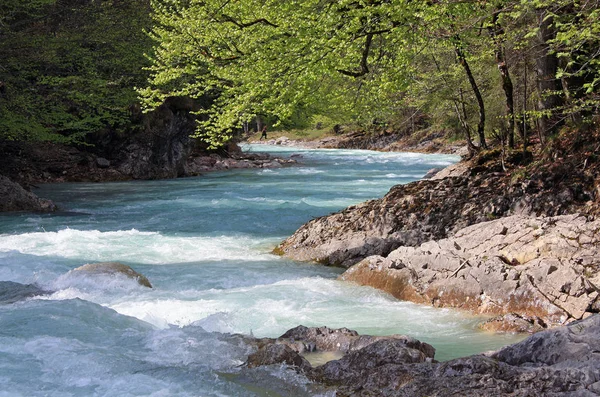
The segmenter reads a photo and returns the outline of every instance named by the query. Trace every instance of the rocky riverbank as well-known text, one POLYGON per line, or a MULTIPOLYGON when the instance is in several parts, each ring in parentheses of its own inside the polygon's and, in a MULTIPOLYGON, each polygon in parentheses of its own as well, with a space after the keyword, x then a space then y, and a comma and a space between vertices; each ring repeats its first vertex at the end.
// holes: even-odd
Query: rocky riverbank
POLYGON ((515 154, 508 166, 512 172, 505 172, 499 163, 483 156, 439 173, 431 179, 393 187, 385 197, 350 207, 340 212, 310 221, 276 248, 275 252, 291 258, 350 268, 341 278, 380 288, 401 299, 443 307, 457 307, 476 313, 502 316, 485 325, 489 329, 533 331, 583 318, 599 311, 598 297, 600 280, 595 279, 599 269, 600 225, 595 217, 600 213, 600 185, 596 168, 583 169, 572 165, 584 162, 553 162, 526 175, 518 173, 519 155, 515 154))
POLYGON ((512 216, 463 228, 449 238, 429 241, 416 247, 399 247, 386 256, 371 256, 346 271, 341 279, 382 289, 400 299, 442 307, 453 307, 468 310, 475 313, 504 316, 485 323, 486 330, 498 327, 502 330, 537 331, 546 326, 553 326, 584 318, 600 311, 599 287, 600 283, 600 220, 590 221, 584 216, 566 215, 555 217, 538 217, 512 216), (509 317, 503 317, 517 312, 521 318, 509 317))
POLYGON ((54 205, 38 199, 30 192, 24 193, 14 187, 14 183, 19 184, 27 190, 39 183, 82 182, 102 182, 141 179, 162 179, 200 175, 207 172, 239 168, 276 168, 292 164, 294 160, 274 158, 265 154, 253 153, 243 153, 235 143, 217 151, 208 149, 206 145, 190 136, 195 132, 196 116, 191 112, 199 106, 187 98, 169 98, 155 111, 145 115, 140 112, 131 115, 137 119, 138 128, 125 135, 105 131, 89 137, 89 145, 77 146, 46 142, 24 142, 0 141, 0 172, 5 178, 0 181, 0 196, 4 202, 0 207, 0 211, 50 211, 55 209, 54 205), (8 179, 13 182, 9 186, 8 179))
POLYGON ((8 154, 0 163, 0 196, 2 200, 0 211, 23 211, 50 212, 57 209, 51 201, 42 199, 23 187, 31 188, 40 183, 83 182, 104 182, 140 179, 160 179, 201 175, 207 172, 251 168, 278 168, 294 164, 295 160, 275 158, 265 154, 253 153, 245 153, 233 146, 228 154, 212 153, 199 150, 191 151, 182 161, 181 170, 178 171, 179 165, 151 164, 152 160, 147 157, 139 158, 139 154, 128 156, 122 161, 111 161, 97 155, 68 146, 47 143, 43 144, 10 144, 11 148, 0 150, 8 154))
POLYGON ((600 317, 596 315, 588 319, 536 334, 519 343, 504 348, 499 351, 455 359, 439 363, 434 360, 435 350, 432 346, 409 337, 396 335, 387 337, 360 336, 355 332, 347 329, 333 330, 325 327, 317 328, 298 327, 287 332, 278 339, 264 339, 253 342, 258 346, 258 351, 249 356, 246 365, 249 369, 265 365, 286 364, 314 382, 335 389, 337 396, 539 396, 597 396, 600 392, 600 317), (342 358, 314 367, 302 356, 307 351, 339 350, 344 354, 342 358))

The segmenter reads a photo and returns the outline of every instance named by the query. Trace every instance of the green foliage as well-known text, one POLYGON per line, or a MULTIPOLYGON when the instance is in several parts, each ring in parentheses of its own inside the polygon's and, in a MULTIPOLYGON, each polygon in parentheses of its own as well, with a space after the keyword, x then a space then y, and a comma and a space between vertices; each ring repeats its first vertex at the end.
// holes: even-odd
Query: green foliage
POLYGON ((560 111, 598 113, 600 18, 597 1, 586 2, 538 0, 417 2, 406 0, 373 1, 273 0, 248 0, 232 2, 220 0, 152 0, 155 24, 150 36, 156 41, 149 85, 139 91, 148 109, 155 107, 168 95, 186 95, 197 97, 208 94, 216 98, 212 106, 202 110, 198 132, 215 146, 227 140, 241 123, 258 115, 276 120, 280 126, 300 126, 314 114, 327 115, 333 119, 368 124, 374 120, 392 120, 403 114, 426 113, 432 122, 443 128, 468 131, 484 121, 476 113, 484 108, 476 100, 474 83, 483 98, 487 133, 506 129, 505 94, 497 67, 507 62, 515 83, 515 117, 540 117, 560 111), (560 94, 569 100, 562 109, 533 108, 533 100, 552 93, 540 89, 536 94, 531 77, 536 59, 548 52, 558 55, 561 62, 557 77, 568 83, 560 94), (538 38, 540 12, 553 20, 555 36, 540 44, 538 38), (508 53, 503 60, 494 59, 499 49, 508 53), (472 76, 467 80, 465 64, 470 65, 472 76))
MULTIPOLYGON (((551 22, 551 29, 554 34, 548 41, 549 53, 558 59, 559 65, 556 78, 561 80, 563 90, 556 92, 537 92, 540 97, 554 94, 562 96, 563 105, 555 109, 549 109, 550 113, 559 113, 563 115, 576 115, 590 121, 592 114, 598 114, 600 106, 600 1, 594 0, 584 2, 568 0, 538 0, 534 2, 523 0, 515 4, 509 16, 514 20, 521 20, 529 18, 529 25, 520 27, 523 31, 523 48, 536 48, 536 40, 539 30, 535 20, 531 21, 531 15, 543 10, 543 19, 551 22)), ((537 117, 548 116, 548 112, 537 112, 533 111, 530 113, 537 117)))
POLYGON ((130 105, 137 103, 137 94, 133 87, 144 83, 147 76, 142 68, 149 64, 143 53, 150 48, 150 41, 142 30, 151 25, 148 2, 141 0, 127 2, 115 0, 93 1, 11 0, 3 4, 0 31, 0 56, 3 60, 0 70, 0 139, 52 140, 66 142, 83 142, 87 134, 102 130, 126 130, 130 125, 130 105))

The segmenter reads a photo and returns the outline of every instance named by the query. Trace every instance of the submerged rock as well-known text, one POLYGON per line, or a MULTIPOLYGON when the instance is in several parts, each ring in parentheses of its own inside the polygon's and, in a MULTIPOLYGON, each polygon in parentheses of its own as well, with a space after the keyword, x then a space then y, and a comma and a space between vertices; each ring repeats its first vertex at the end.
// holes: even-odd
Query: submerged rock
POLYGON ((32 297, 37 296, 46 295, 50 292, 44 290, 37 286, 33 284, 21 284, 16 282, 6 281, 0 281, 0 305, 5 304, 10 304, 32 297))
MULTIPOLYGON (((600 220, 588 221, 586 217, 574 215, 546 218, 514 216, 477 224, 457 231, 454 237, 428 242, 416 247, 399 247, 386 257, 374 256, 365 259, 342 274, 341 279, 382 289, 400 299, 442 307, 455 307, 482 314, 503 315, 514 313, 533 319, 531 330, 543 325, 557 325, 584 318, 598 311, 600 279, 597 272, 600 268, 600 220)), ((509 322, 505 322, 501 330, 523 331, 524 321, 514 321, 514 329, 508 328, 509 322)))
MULTIPOLYGON (((276 363, 288 363, 290 356, 294 357, 291 366, 314 381, 335 388, 337 395, 350 396, 504 396, 596 396, 600 390, 600 316, 596 315, 585 320, 572 323, 568 326, 540 332, 521 342, 492 353, 460 358, 440 363, 433 361, 433 356, 416 346, 410 347, 401 339, 394 338, 382 339, 361 348, 349 352, 343 357, 315 368, 304 362, 287 346, 279 347, 275 344, 267 345, 262 352, 263 357, 273 351, 272 359, 263 359, 264 364, 254 360, 252 365, 270 365, 276 363)), ((344 329, 338 334, 348 334, 344 329)), ((330 334, 337 334, 336 330, 331 330, 330 334)), ((314 328, 307 333, 314 334, 314 328)))
POLYGON ((117 262, 103 262, 101 263, 87 264, 71 270, 70 272, 77 273, 114 275, 119 274, 123 275, 129 278, 134 279, 141 285, 145 287, 152 288, 150 281, 143 275, 137 272, 128 266, 117 262))

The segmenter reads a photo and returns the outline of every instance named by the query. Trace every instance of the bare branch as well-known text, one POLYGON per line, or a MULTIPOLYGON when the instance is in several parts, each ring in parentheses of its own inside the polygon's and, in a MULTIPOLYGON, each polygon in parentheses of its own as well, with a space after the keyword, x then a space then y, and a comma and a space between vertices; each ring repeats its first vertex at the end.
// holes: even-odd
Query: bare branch
POLYGON ((362 55, 360 66, 360 71, 350 71, 339 69, 337 71, 343 74, 348 76, 357 78, 365 75, 370 72, 368 65, 368 58, 370 50, 373 37, 373 33, 368 33, 366 36, 365 44, 362 55))

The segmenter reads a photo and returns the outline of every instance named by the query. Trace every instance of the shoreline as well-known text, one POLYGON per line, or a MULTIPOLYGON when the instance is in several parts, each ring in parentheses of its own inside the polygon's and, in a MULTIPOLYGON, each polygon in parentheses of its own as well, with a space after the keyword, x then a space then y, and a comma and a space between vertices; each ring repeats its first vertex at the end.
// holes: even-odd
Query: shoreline
POLYGON ((378 151, 383 152, 402 152, 425 153, 453 154, 461 156, 466 156, 468 152, 464 143, 450 143, 448 140, 437 137, 427 138, 415 141, 411 140, 407 137, 398 137, 392 134, 393 140, 389 135, 381 134, 346 133, 334 136, 328 136, 321 138, 311 140, 301 139, 293 139, 283 136, 262 141, 252 138, 244 142, 255 144, 277 146, 287 146, 304 148, 309 149, 361 149, 378 151))
MULTIPOLYGON (((600 233, 596 216, 600 215, 600 204, 593 194, 593 180, 588 177, 589 172, 571 168, 576 162, 549 166, 564 169, 556 174, 572 175, 557 182, 552 173, 541 172, 526 179, 516 179, 511 172, 503 172, 496 159, 486 160, 485 156, 454 164, 426 179, 394 187, 382 198, 352 206, 336 213, 309 221, 274 249, 274 253, 291 259, 347 268, 341 279, 381 289, 400 299, 438 307, 452 307, 472 313, 495 316, 481 326, 490 331, 531 333, 586 318, 600 310, 600 279, 595 277, 600 266, 600 233)), ((514 173, 518 165, 508 164, 514 173)))

